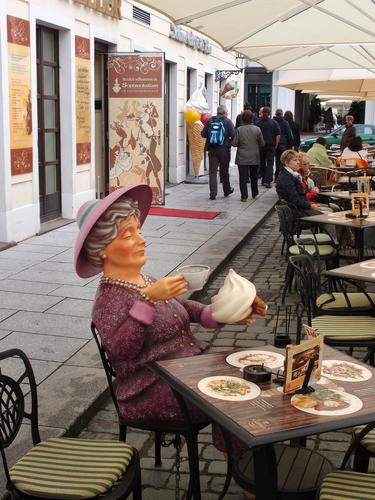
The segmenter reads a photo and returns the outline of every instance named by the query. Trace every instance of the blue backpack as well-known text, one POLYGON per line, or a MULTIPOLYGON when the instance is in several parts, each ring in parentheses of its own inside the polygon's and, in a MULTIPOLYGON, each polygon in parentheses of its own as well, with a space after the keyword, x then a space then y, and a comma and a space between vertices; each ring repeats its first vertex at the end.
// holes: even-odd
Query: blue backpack
POLYGON ((208 131, 208 143, 212 146, 223 146, 225 139, 225 129, 223 120, 216 118, 212 118, 209 124, 208 131))

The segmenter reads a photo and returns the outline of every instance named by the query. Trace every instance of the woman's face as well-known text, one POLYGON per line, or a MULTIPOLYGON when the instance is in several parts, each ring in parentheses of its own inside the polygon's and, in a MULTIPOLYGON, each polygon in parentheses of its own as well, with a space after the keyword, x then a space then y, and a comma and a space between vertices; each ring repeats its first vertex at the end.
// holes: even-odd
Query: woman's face
POLYGON ((101 256, 105 255, 104 259, 106 265, 116 268, 123 268, 140 269, 144 265, 146 260, 145 255, 145 240, 141 233, 139 219, 134 215, 123 220, 120 225, 119 232, 116 238, 103 249, 100 253, 101 256))
POLYGON ((310 165, 309 160, 303 159, 300 163, 300 171, 303 176, 305 176, 309 175, 310 171, 310 165))
POLYGON ((300 162, 297 156, 296 156, 289 160, 289 161, 286 165, 293 170, 297 172, 299 172, 298 171, 300 167, 300 162))

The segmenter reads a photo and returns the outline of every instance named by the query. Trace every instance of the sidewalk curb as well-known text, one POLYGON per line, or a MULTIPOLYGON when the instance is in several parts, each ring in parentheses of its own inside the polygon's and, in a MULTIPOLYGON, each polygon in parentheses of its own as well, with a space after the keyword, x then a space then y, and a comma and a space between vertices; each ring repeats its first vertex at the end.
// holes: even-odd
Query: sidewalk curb
MULTIPOLYGON (((73 437, 78 435, 85 427, 90 420, 97 412, 102 405, 110 396, 109 388, 107 386, 106 389, 96 396, 86 409, 64 430, 62 435, 73 437)), ((248 232, 243 234, 242 238, 231 248, 221 260, 212 270, 209 278, 207 284, 211 282, 219 271, 238 250, 243 244, 259 227, 269 216, 273 212, 277 199, 275 199, 268 210, 264 213, 260 219, 251 226, 248 232)), ((195 262, 190 262, 190 260, 194 261, 194 255, 198 251, 196 251, 177 267, 191 263, 197 263, 195 262)), ((201 290, 193 293, 188 297, 193 299, 199 297, 201 290)), ((197 250, 204 253, 204 247, 209 244, 210 240, 197 250)), ((252 209, 252 205, 250 205, 244 213, 252 209)), ((105 378, 104 368, 103 370, 103 378, 105 378)), ((225 226, 219 233, 227 227, 225 226)), ((218 234, 215 235, 217 238, 218 234)))

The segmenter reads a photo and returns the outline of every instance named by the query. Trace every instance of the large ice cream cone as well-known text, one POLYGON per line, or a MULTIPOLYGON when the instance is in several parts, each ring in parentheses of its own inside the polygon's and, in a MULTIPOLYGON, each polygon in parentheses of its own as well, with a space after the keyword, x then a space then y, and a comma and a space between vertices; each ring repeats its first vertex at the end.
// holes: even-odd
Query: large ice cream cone
POLYGON ((202 159, 202 155, 204 150, 206 140, 201 136, 201 132, 203 129, 203 125, 199 122, 195 122, 197 123, 191 124, 187 123, 187 128, 189 144, 193 165, 195 176, 199 176, 200 167, 202 159))

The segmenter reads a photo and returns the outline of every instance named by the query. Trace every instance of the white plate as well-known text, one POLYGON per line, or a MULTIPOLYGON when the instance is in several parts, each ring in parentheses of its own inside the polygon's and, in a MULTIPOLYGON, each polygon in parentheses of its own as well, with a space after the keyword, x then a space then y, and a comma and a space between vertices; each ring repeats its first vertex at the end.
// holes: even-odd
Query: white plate
POLYGON ((255 384, 238 377, 228 376, 223 375, 223 376, 217 375, 219 376, 206 377, 198 382, 198 388, 202 393, 214 398, 227 401, 244 401, 256 398, 261 392, 259 387, 255 384), (229 383, 239 384, 247 392, 243 394, 225 393, 225 386, 229 383), (219 388, 215 389, 215 384, 219 388))
POLYGON ((375 269, 375 260, 370 260, 372 261, 367 261, 359 263, 360 267, 371 269, 375 269))
POLYGON ((360 382, 368 380, 372 377, 372 373, 367 368, 355 363, 349 361, 331 360, 323 360, 322 365, 322 375, 329 379, 351 382, 360 382), (341 365, 348 366, 352 368, 357 371, 359 377, 349 376, 345 376, 345 374, 336 373, 330 373, 325 370, 329 369, 335 366, 339 366, 341 365))
MULTIPOLYGON (((345 392, 341 392, 336 390, 326 389, 317 389, 314 393, 303 395, 299 394, 295 395, 291 398, 291 404, 297 409, 313 415, 336 416, 345 415, 357 412, 361 409, 363 405, 362 400, 355 396, 351 394, 345 392), (338 409, 325 409, 322 406, 320 410, 315 407, 305 407, 297 405, 297 402, 303 400, 308 401, 304 398, 306 398, 314 400, 314 394, 315 396, 319 393, 328 391, 334 394, 336 398, 345 403, 345 407, 338 409)), ((332 405, 331 408, 335 408, 332 405)))
POLYGON ((253 364, 256 365, 264 365, 272 369, 277 368, 284 366, 285 357, 281 354, 275 352, 258 350, 244 350, 246 351, 241 351, 230 354, 226 359, 226 362, 231 365, 239 368, 243 368, 245 366, 253 364))

